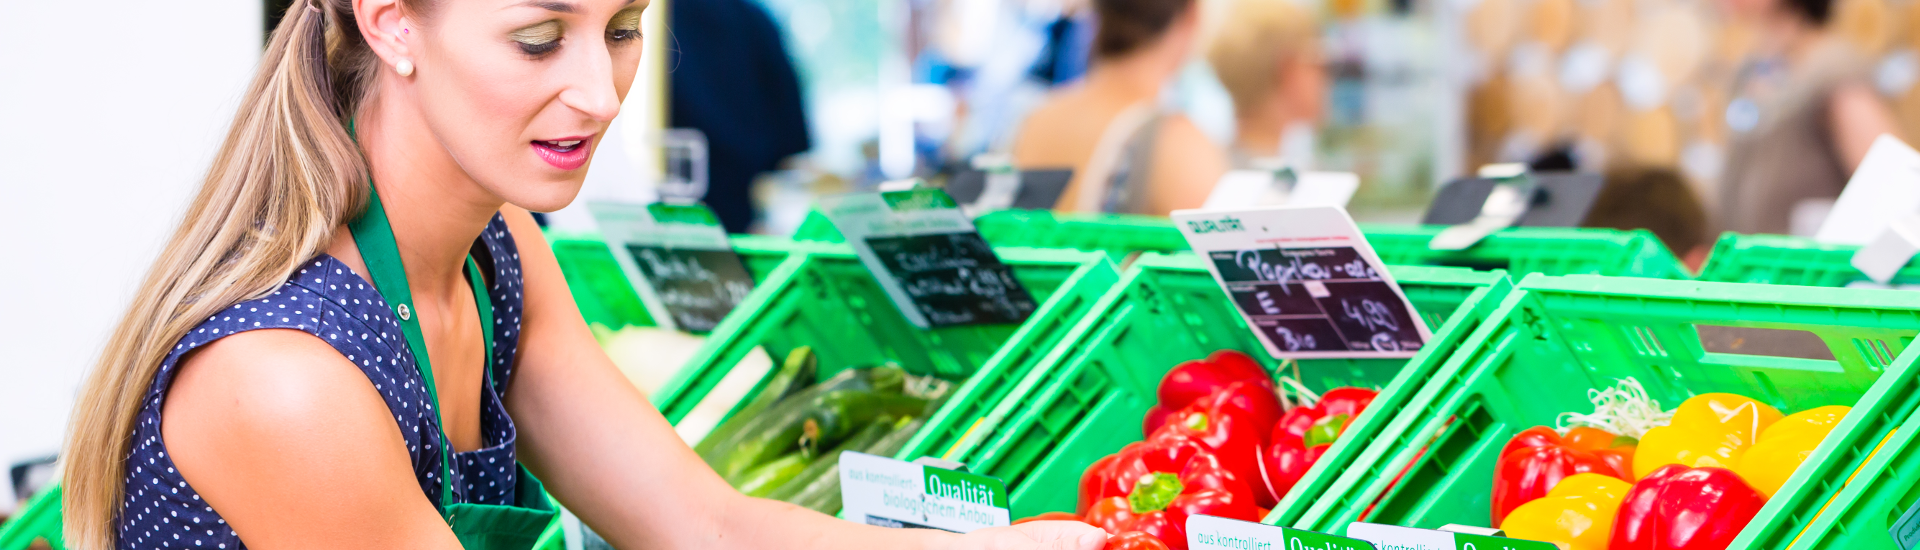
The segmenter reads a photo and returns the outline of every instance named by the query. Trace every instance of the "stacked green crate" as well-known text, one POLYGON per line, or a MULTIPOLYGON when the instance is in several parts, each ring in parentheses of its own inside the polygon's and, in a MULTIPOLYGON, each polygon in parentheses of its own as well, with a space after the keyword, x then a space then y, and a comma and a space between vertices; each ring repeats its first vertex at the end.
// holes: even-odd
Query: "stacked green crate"
POLYGON ((1535 273, 1554 275, 1584 274, 1675 279, 1688 279, 1692 277, 1671 251, 1647 230, 1626 231, 1584 228, 1511 228, 1494 233, 1472 247, 1459 251, 1435 251, 1428 244, 1445 228, 1437 226, 1362 225, 1363 233, 1384 262, 1390 265, 1432 265, 1504 270, 1518 277, 1535 273))
POLYGON ((0 550, 27 550, 36 542, 43 542, 55 550, 64 550, 61 511, 61 488, 57 484, 43 490, 24 503, 6 523, 0 525, 0 550))
MULTIPOLYGON (((1136 252, 1166 252, 1187 250, 1189 245, 1166 217, 1116 214, 1059 214, 1042 210, 1001 210, 982 215, 973 221, 984 239, 995 246, 1058 248, 1103 252, 1117 262, 1136 252)), ((803 241, 844 242, 844 238, 819 211, 813 211, 795 232, 794 239, 803 241)))
MULTIPOLYGON (((1692 278, 1676 256, 1649 232, 1580 228, 1512 228, 1496 232, 1469 249, 1458 251, 1435 251, 1427 246, 1445 227, 1364 224, 1361 229, 1385 264, 1464 267, 1482 270, 1502 270, 1518 276, 1534 273, 1554 275, 1587 274, 1678 279, 1692 278)), ((1171 252, 1189 249, 1183 237, 1166 217, 1099 214, 1058 214, 1045 211, 1009 210, 987 214, 974 221, 985 239, 997 246, 1024 246, 1104 251, 1117 260, 1141 251, 1171 252)), ((796 233, 795 239, 837 242, 845 240, 815 211, 796 233)))
MULTIPOLYGON (((1007 481, 1015 517, 1075 509, 1079 477, 1089 464, 1143 437, 1140 424, 1155 400, 1159 380, 1178 363, 1228 348, 1265 358, 1265 351, 1198 256, 1147 254, 1134 263, 1122 279, 1016 388, 980 421, 983 426, 947 449, 941 457, 967 464, 974 470, 1007 481)), ((1342 360, 1303 360, 1286 370, 1316 392, 1347 385, 1384 388, 1368 411, 1356 420, 1273 513, 1285 515, 1318 492, 1426 379, 1427 375, 1492 309, 1510 285, 1503 274, 1446 268, 1389 266, 1390 270, 1436 335, 1414 359, 1342 360)))
POLYGON ((1901 353, 1920 331, 1920 295, 1886 290, 1838 289, 1579 276, 1535 276, 1527 278, 1432 376, 1431 380, 1292 527, 1339 534, 1355 520, 1433 529, 1449 524, 1486 526, 1490 522, 1491 486, 1497 455, 1512 435, 1534 425, 1554 425, 1562 412, 1590 412, 1589 391, 1613 386, 1626 377, 1637 379, 1661 406, 1674 407, 1692 395, 1717 391, 1745 395, 1790 413, 1825 405, 1851 405, 1853 409, 1748 527, 1734 548, 1777 548, 1822 506, 1893 426, 1909 418, 1920 400, 1913 357, 1901 353), (1753 346, 1788 343, 1797 357, 1758 355, 1753 346), (1742 337, 1703 345, 1699 329, 1742 337))
MULTIPOLYGON (((1834 287, 1842 287, 1871 280, 1851 265, 1851 259, 1859 246, 1824 244, 1807 238, 1776 235, 1746 235, 1726 233, 1716 244, 1698 279, 1708 281, 1834 287)), ((1896 284, 1920 283, 1920 265, 1910 264, 1897 273, 1892 282, 1896 284)))
MULTIPOLYGON (((758 348, 777 358, 800 346, 810 346, 821 361, 821 380, 846 367, 893 363, 914 374, 934 376, 960 384, 897 456, 907 461, 948 447, 1038 363, 1118 279, 1118 271, 1099 253, 1050 249, 1004 248, 995 250, 1041 306, 1024 324, 965 326, 924 330, 910 325, 851 248, 834 244, 832 250, 797 253, 766 279, 767 293, 758 292, 740 307, 753 313, 729 317, 711 334, 699 357, 655 397, 655 403, 670 422, 679 423, 748 353, 758 348)), ((771 372, 758 381, 749 398, 771 378, 771 372)))

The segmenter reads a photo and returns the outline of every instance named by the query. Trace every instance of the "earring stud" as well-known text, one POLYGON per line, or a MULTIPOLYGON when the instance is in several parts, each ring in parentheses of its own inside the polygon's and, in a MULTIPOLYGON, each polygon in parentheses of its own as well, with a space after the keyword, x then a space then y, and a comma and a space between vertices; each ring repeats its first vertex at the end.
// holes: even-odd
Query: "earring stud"
POLYGON ((414 71, 413 63, 407 59, 402 59, 395 64, 395 68, 399 75, 403 77, 407 77, 412 75, 414 71))

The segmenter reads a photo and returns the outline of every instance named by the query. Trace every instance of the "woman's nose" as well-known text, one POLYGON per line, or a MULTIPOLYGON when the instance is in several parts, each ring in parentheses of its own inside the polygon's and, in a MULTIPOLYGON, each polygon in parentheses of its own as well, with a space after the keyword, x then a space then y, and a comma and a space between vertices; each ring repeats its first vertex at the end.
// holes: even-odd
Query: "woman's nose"
POLYGON ((560 96, 562 103, 600 122, 609 122, 618 114, 620 107, 620 98, 615 86, 612 56, 602 48, 578 48, 586 53, 579 57, 571 74, 571 81, 560 96))

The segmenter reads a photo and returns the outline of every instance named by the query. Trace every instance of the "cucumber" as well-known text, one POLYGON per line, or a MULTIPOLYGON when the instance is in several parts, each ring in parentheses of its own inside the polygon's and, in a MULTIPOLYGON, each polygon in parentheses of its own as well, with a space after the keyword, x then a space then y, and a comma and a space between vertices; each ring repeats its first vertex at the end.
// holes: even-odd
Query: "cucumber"
POLYGON ((809 460, 799 453, 792 453, 781 457, 758 467, 745 476, 736 487, 740 492, 749 496, 763 497, 791 481, 809 466, 809 460))
MULTIPOLYGON (((832 458, 832 468, 826 470, 823 475, 812 480, 786 501, 807 508, 827 514, 838 514, 843 504, 837 465, 840 456, 837 452, 832 458)), ((890 426, 887 434, 863 448, 849 449, 872 455, 891 457, 906 445, 917 431, 924 426, 924 421, 917 418, 904 418, 890 426)))
MULTIPOLYGON (((837 374, 827 381, 799 392, 779 402, 739 427, 738 431, 716 446, 706 461, 724 478, 734 483, 756 466, 795 449, 804 433, 806 423, 811 417, 818 428, 844 429, 837 426, 829 426, 822 421, 826 416, 809 414, 811 410, 822 407, 821 400, 836 391, 861 390, 871 391, 877 386, 898 382, 905 374, 896 368, 875 368, 871 369, 853 369, 837 374)), ((832 402, 837 403, 851 399, 847 397, 836 397, 832 402)))
POLYGON ((731 418, 717 427, 700 441, 693 450, 710 463, 721 443, 730 439, 746 424, 783 398, 804 388, 806 381, 811 379, 817 370, 818 359, 810 347, 802 346, 789 353, 780 369, 767 383, 760 393, 747 404, 734 413, 731 418))
POLYGON ((814 462, 787 484, 769 494, 767 498, 778 500, 787 500, 824 475, 837 476, 837 465, 841 452, 848 450, 860 450, 883 438, 891 432, 898 420, 890 417, 883 417, 875 422, 869 424, 845 440, 814 462))

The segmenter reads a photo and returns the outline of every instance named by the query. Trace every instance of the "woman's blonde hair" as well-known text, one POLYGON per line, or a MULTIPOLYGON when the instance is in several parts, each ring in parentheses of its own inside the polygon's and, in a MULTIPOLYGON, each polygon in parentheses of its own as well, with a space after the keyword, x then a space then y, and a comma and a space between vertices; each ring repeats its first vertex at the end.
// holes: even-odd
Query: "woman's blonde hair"
POLYGON ((1233 0, 1226 17, 1208 49, 1208 59, 1218 78, 1229 93, 1238 112, 1249 112, 1264 101, 1278 83, 1282 62, 1306 53, 1317 37, 1313 15, 1294 0, 1233 0))
POLYGON ((99 550, 115 547, 116 521, 125 503, 124 484, 137 416, 161 363, 183 336, 218 310, 270 293, 302 263, 319 254, 332 241, 334 230, 362 210, 367 199, 369 168, 342 121, 367 99, 378 63, 356 25, 351 0, 313 0, 291 6, 275 30, 225 140, 184 218, 152 266, 79 394, 63 456, 65 542, 74 549, 99 550))

